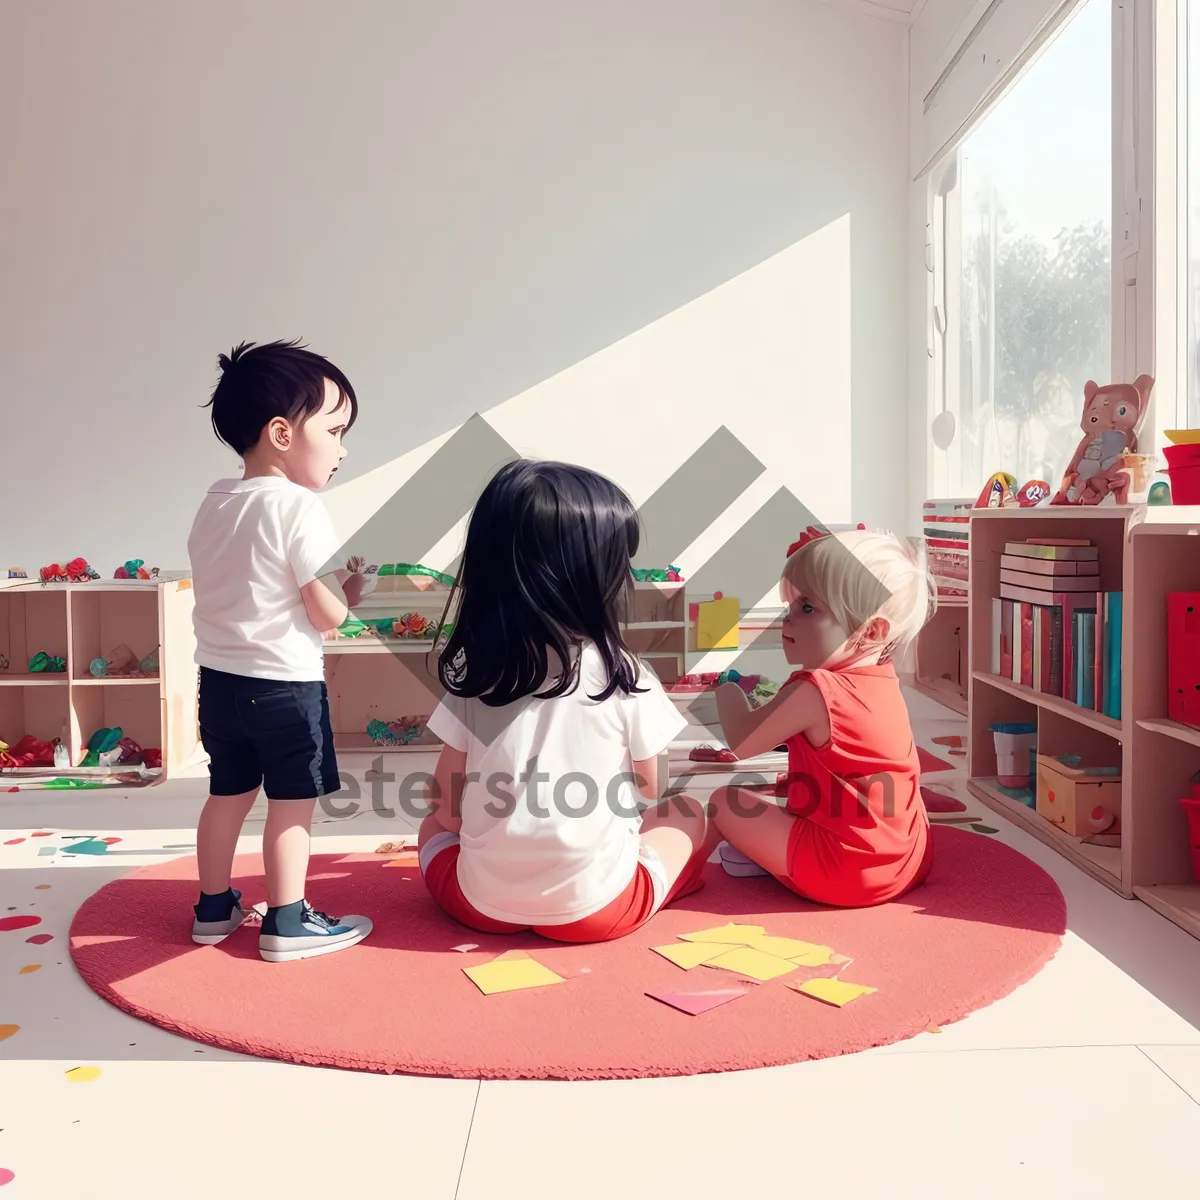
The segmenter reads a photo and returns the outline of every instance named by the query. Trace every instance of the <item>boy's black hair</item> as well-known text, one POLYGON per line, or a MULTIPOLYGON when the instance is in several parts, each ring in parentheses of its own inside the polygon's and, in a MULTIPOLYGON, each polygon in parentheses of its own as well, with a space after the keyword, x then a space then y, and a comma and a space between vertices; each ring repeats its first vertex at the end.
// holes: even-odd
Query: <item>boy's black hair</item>
POLYGON ((349 409, 348 430, 358 417, 355 392, 344 374, 324 357, 305 348, 298 339, 290 342, 280 341, 259 345, 249 341, 239 344, 229 355, 221 354, 217 360, 222 374, 209 402, 216 437, 240 455, 256 445, 266 425, 276 417, 302 422, 321 410, 325 400, 324 379, 332 380, 349 409))
POLYGON ((585 639, 595 643, 606 667, 607 685, 595 699, 604 700, 615 692, 637 693, 638 667, 621 634, 620 624, 633 580, 630 563, 641 539, 637 514, 629 498, 614 483, 593 471, 569 464, 521 459, 502 467, 484 489, 471 516, 456 588, 462 589, 453 629, 438 659, 439 679, 450 694, 480 698, 487 706, 498 707, 531 695, 549 699, 573 692, 579 683, 579 647, 585 639), (546 691, 549 647, 568 668, 546 691))

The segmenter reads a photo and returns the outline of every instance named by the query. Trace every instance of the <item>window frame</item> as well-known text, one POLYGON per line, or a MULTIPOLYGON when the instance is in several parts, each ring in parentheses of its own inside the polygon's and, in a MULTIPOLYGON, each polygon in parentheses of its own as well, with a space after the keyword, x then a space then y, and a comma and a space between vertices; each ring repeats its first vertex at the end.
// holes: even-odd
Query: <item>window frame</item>
MULTIPOLYGON (((1187 270, 1179 265, 1187 252, 1186 94, 1187 0, 1110 0, 1112 25, 1112 259, 1110 379, 1097 382, 1130 381, 1145 372, 1156 377, 1152 414, 1140 438, 1146 453, 1156 454, 1164 441, 1163 430, 1187 424, 1187 270)), ((938 231, 934 218, 939 183, 951 157, 957 162, 961 146, 1074 15, 1083 0, 1065 0, 982 109, 926 178, 927 357, 926 430, 942 406, 941 372, 956 340, 938 332, 934 314, 934 279, 948 276, 960 253, 949 232, 961 226, 952 213, 960 207, 958 186, 947 197, 947 214, 938 231)), ((925 495, 946 496, 949 468, 939 451, 926 452, 925 495)), ((948 316, 957 305, 947 303, 948 316)))

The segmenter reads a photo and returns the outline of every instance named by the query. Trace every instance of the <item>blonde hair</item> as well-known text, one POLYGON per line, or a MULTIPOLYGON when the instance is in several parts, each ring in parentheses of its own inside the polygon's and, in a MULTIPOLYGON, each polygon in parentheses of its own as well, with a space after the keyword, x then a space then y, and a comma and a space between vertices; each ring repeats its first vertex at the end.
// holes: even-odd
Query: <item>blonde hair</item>
POLYGON ((897 658, 920 631, 936 609, 936 595, 920 544, 903 542, 890 533, 851 529, 812 539, 792 553, 784 566, 780 591, 786 604, 800 594, 819 603, 854 637, 875 617, 886 619, 889 630, 881 649, 881 660, 897 658))

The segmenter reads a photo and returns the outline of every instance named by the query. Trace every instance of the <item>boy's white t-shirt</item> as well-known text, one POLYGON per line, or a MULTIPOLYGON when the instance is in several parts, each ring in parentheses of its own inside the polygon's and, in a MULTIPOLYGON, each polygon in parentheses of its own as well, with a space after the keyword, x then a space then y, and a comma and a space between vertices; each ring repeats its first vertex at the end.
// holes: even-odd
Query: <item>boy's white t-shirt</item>
POLYGON ((196 516, 188 542, 194 593, 193 622, 197 640, 196 662, 203 667, 242 676, 289 681, 320 681, 325 677, 322 637, 309 620, 299 589, 320 576, 340 550, 340 540, 317 494, 280 476, 221 480, 209 489, 196 516))
POLYGON ((466 752, 466 781, 462 798, 458 880, 466 900, 483 915, 513 924, 544 925, 567 924, 596 912, 617 898, 635 876, 639 847, 638 791, 632 779, 634 761, 654 759, 688 724, 644 663, 637 684, 646 691, 627 695, 619 690, 600 703, 590 698, 606 689, 604 662, 593 642, 582 647, 579 684, 573 693, 553 699, 528 698, 500 708, 446 694, 427 727, 450 747, 466 752))

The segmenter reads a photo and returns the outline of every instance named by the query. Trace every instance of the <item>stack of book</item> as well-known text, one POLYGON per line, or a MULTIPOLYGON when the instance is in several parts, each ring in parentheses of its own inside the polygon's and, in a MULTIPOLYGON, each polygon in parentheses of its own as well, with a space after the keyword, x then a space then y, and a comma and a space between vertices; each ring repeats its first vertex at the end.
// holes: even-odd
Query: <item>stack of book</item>
POLYGON ((991 661, 993 674, 1120 720, 1121 711, 1122 592, 1100 590, 1098 548, 1086 541, 1063 539, 1030 539, 1020 542, 1008 542, 1001 558, 1000 595, 993 600, 991 661))
POLYGON ((922 511, 923 527, 928 563, 939 597, 966 597, 969 559, 969 515, 974 505, 971 499, 925 500, 922 511))

